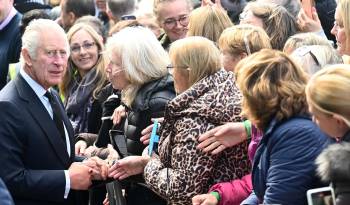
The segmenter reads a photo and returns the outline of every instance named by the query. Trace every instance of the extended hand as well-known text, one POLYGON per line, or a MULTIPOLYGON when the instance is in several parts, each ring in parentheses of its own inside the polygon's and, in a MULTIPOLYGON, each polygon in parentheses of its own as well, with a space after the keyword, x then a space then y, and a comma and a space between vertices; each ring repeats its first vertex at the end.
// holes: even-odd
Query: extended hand
POLYGON ((141 156, 129 156, 117 161, 109 170, 109 172, 108 176, 117 179, 121 180, 133 175, 135 175, 143 173, 144 168, 149 160, 150 159, 149 157, 141 156))
POLYGON ((101 159, 97 157, 91 157, 83 162, 86 166, 90 167, 90 171, 91 177, 93 180, 104 180, 107 178, 108 172, 108 164, 104 161, 101 159))
POLYGON ((300 29, 304 32, 318 32, 322 30, 322 26, 315 8, 313 6, 312 11, 312 18, 308 16, 307 15, 304 10, 304 9, 301 8, 298 14, 297 18, 297 22, 299 26, 300 29))
POLYGON ((92 172, 91 168, 83 164, 84 163, 74 162, 76 163, 72 163, 68 170, 69 176, 70 178, 71 188, 75 190, 86 190, 90 187, 91 183, 91 175, 90 173, 92 172))
POLYGON ((78 140, 80 141, 76 142, 75 147, 75 153, 76 155, 80 155, 83 156, 86 148, 87 148, 87 143, 83 140, 78 140))
MULTIPOLYGON (((144 129, 143 129, 141 133, 142 137, 141 136, 140 140, 144 145, 148 145, 150 141, 150 137, 152 132, 153 126, 155 124, 152 124, 148 126, 144 129)), ((164 121, 164 118, 152 118, 151 121, 154 122, 156 120, 158 120, 158 123, 160 123, 164 121)))
POLYGON ((113 120, 113 124, 119 124, 126 115, 126 110, 124 106, 122 105, 118 106, 114 111, 112 116, 113 120))
POLYGON ((203 194, 201 195, 197 195, 192 198, 192 205, 217 205, 218 203, 218 199, 217 201, 216 197, 211 194, 203 194))
POLYGON ((214 128, 199 136, 199 144, 196 148, 203 150, 203 152, 210 152, 213 154, 217 154, 219 153, 228 147, 231 147, 238 144, 242 142, 246 139, 246 133, 243 122, 231 122, 233 123, 228 123, 214 128))

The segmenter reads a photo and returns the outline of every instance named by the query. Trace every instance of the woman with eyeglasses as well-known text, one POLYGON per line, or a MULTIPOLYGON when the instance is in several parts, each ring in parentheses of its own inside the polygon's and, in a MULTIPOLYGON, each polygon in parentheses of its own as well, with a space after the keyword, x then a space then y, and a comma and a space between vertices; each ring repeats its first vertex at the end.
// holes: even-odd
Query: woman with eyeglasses
MULTIPOLYGON (((118 107, 114 114, 114 118, 119 118, 113 121, 118 124, 125 137, 127 153, 128 158, 134 158, 140 156, 146 146, 140 140, 142 130, 149 125, 153 123, 150 119, 163 117, 167 103, 175 97, 173 78, 168 72, 169 59, 168 55, 154 35, 151 30, 140 26, 135 27, 127 27, 115 34, 107 40, 106 50, 106 54, 109 58, 109 62, 106 68, 106 72, 109 80, 115 89, 121 90, 122 96, 122 106, 118 107)), ((134 178, 128 178, 125 189, 126 200, 128 205, 140 205, 138 204, 150 205, 167 204, 163 199, 142 184, 142 178, 140 175, 140 179, 134 178)), ((129 174, 136 172, 133 168, 129 174)), ((117 160, 116 164, 121 163, 117 160)))
POLYGON ((195 36, 178 40, 171 45, 170 52, 175 89, 178 95, 168 103, 159 135, 160 139, 158 148, 159 156, 153 153, 152 157, 145 155, 135 158, 125 158, 119 161, 110 169, 110 176, 119 179, 138 173, 143 173, 147 184, 154 191, 167 200, 169 204, 191 204, 191 199, 194 195, 207 192, 210 186, 219 182, 240 178, 250 172, 250 165, 246 151, 248 144, 247 139, 238 145, 227 149, 218 155, 211 155, 200 151, 196 149, 198 137, 209 129, 229 121, 241 121, 241 95, 235 84, 235 78, 233 74, 222 69, 219 50, 213 42, 203 37, 195 36))
POLYGON ((62 82, 59 86, 61 96, 64 98, 64 103, 67 114, 73 126, 75 134, 82 133, 97 133, 101 123, 101 102, 97 101, 97 96, 101 90, 107 83, 107 78, 104 71, 105 61, 101 53, 103 50, 103 46, 102 39, 93 28, 88 25, 81 23, 79 23, 70 28, 67 34, 68 40, 69 40, 71 53, 68 62, 68 67, 62 82))
POLYGON ((336 38, 336 43, 338 52, 342 55, 345 63, 350 64, 350 21, 349 17, 350 13, 350 0, 339 0, 338 2, 337 0, 337 5, 335 13, 335 20, 334 25, 331 31, 331 32, 336 38))
POLYGON ((189 17, 190 13, 192 10, 192 0, 154 0, 153 11, 161 28, 163 29, 164 33, 160 35, 158 39, 161 43, 164 49, 168 50, 171 43, 177 40, 185 37, 188 29, 189 17))

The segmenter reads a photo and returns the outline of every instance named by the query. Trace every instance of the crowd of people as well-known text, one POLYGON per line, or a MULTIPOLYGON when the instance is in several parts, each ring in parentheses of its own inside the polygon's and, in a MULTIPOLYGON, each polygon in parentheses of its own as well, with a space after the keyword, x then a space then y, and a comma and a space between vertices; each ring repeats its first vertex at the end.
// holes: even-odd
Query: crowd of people
POLYGON ((0 165, 0 205, 7 205, 140 205, 187 204, 198 205, 256 205, 260 204, 307 205, 307 190, 328 186, 334 192, 336 205, 350 204, 350 171, 348 158, 350 151, 350 0, 316 0, 312 1, 264 0, 0 0, 0 165))

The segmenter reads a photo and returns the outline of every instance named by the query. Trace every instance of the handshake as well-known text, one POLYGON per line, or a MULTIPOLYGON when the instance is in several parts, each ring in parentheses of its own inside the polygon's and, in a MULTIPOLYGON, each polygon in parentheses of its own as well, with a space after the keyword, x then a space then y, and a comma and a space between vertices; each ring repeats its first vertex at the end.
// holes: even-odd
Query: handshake
POLYGON ((71 189, 76 190, 85 190, 89 189, 92 184, 92 180, 106 180, 108 175, 109 164, 105 161, 97 157, 92 157, 85 160, 82 162, 76 162, 72 163, 68 170, 69 177, 70 181, 70 185, 71 189))

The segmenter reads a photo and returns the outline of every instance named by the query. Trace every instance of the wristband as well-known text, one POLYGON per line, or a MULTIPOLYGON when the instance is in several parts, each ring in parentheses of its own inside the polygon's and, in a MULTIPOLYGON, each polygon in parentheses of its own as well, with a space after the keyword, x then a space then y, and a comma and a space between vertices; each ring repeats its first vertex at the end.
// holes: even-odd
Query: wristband
POLYGON ((209 193, 214 196, 217 200, 219 202, 221 198, 219 193, 215 191, 209 193))
POLYGON ((252 126, 250 121, 248 120, 246 120, 243 122, 247 136, 247 139, 250 140, 251 138, 251 126, 252 126))

